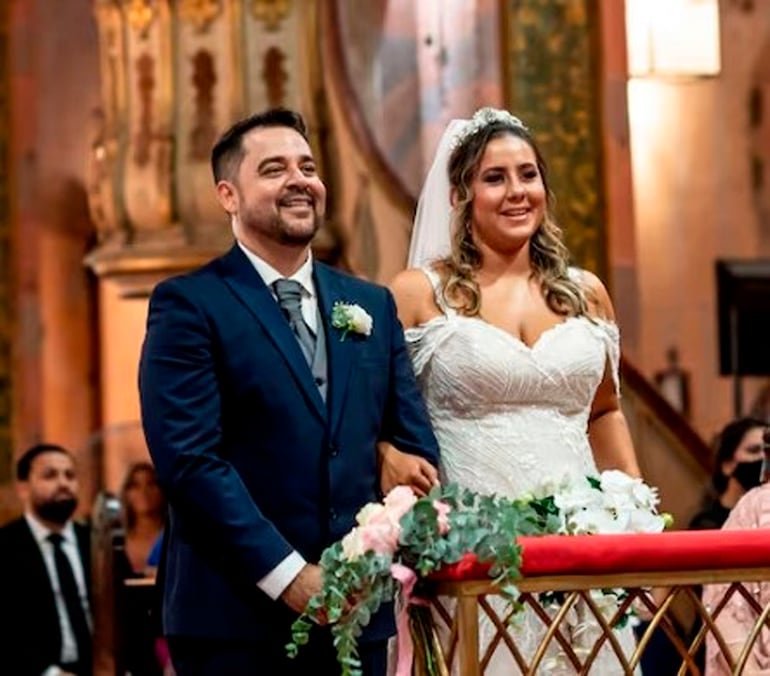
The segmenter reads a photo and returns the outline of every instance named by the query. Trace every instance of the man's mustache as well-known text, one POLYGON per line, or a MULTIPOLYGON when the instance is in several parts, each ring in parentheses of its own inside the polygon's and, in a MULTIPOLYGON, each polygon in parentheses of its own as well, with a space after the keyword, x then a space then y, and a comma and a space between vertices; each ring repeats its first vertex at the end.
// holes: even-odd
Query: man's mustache
POLYGON ((54 494, 53 499, 74 499, 76 496, 71 490, 67 489, 58 489, 54 494))

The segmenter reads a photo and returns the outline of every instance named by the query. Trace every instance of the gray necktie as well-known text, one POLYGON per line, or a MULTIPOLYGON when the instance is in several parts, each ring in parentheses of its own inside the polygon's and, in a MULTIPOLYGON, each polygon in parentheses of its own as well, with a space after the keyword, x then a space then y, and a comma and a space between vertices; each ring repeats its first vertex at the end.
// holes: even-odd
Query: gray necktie
POLYGON ((279 303, 299 343, 308 364, 312 364, 315 350, 315 339, 303 318, 301 309, 302 287, 299 282, 289 279, 278 279, 272 284, 279 303))

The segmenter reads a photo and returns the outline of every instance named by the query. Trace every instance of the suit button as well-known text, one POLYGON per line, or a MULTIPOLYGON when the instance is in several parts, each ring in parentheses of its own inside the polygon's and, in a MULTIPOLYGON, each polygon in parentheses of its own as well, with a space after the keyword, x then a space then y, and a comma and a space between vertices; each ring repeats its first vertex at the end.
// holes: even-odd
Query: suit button
POLYGON ((330 457, 336 457, 339 453, 339 447, 334 444, 330 444, 328 447, 328 452, 330 457))
POLYGON ((333 521, 337 519, 337 513, 334 509, 330 509, 329 512, 329 518, 332 522, 333 521))

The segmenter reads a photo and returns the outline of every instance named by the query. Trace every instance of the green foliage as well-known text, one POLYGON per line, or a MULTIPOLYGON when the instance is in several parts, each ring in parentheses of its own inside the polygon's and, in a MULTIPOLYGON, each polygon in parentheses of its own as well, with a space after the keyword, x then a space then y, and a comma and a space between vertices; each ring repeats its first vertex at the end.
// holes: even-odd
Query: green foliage
POLYGON ((359 676, 362 670, 357 650, 357 638, 383 603, 394 600, 399 588, 391 573, 391 564, 398 563, 412 569, 421 579, 443 567, 459 562, 466 553, 474 553, 480 562, 491 564, 490 576, 513 605, 518 595, 515 584, 521 563, 521 549, 516 540, 517 536, 556 532, 558 528, 558 512, 552 498, 512 500, 495 496, 482 496, 453 484, 434 488, 428 496, 418 500, 400 520, 398 547, 392 556, 368 551, 356 557, 346 557, 341 543, 336 543, 324 551, 320 562, 323 572, 323 590, 309 602, 306 612, 292 625, 292 640, 287 646, 288 656, 296 656, 300 647, 307 643, 314 618, 325 617, 330 624, 342 676, 359 676), (448 506, 448 530, 441 527, 436 501, 448 506))

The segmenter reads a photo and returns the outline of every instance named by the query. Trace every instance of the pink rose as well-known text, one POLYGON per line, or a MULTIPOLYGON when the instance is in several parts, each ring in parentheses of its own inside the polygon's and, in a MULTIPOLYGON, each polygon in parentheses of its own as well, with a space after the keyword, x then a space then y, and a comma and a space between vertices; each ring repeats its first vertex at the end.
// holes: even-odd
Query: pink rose
POLYGON ((447 504, 438 500, 434 500, 432 504, 437 514, 438 531, 441 535, 445 535, 450 529, 450 525, 448 516, 452 508, 447 504))
POLYGON ((357 513, 356 520, 359 526, 366 526, 373 522, 381 521, 385 516, 386 511, 384 505, 377 503, 368 503, 357 513))
POLYGON ((378 554, 389 555, 393 555, 398 547, 398 542, 401 530, 399 524, 387 521, 379 523, 370 523, 360 528, 361 543, 366 551, 374 551, 378 554))
POLYGON ((408 486, 397 486, 388 493, 384 500, 385 508, 393 520, 399 521, 405 514, 409 512, 418 499, 408 486))

